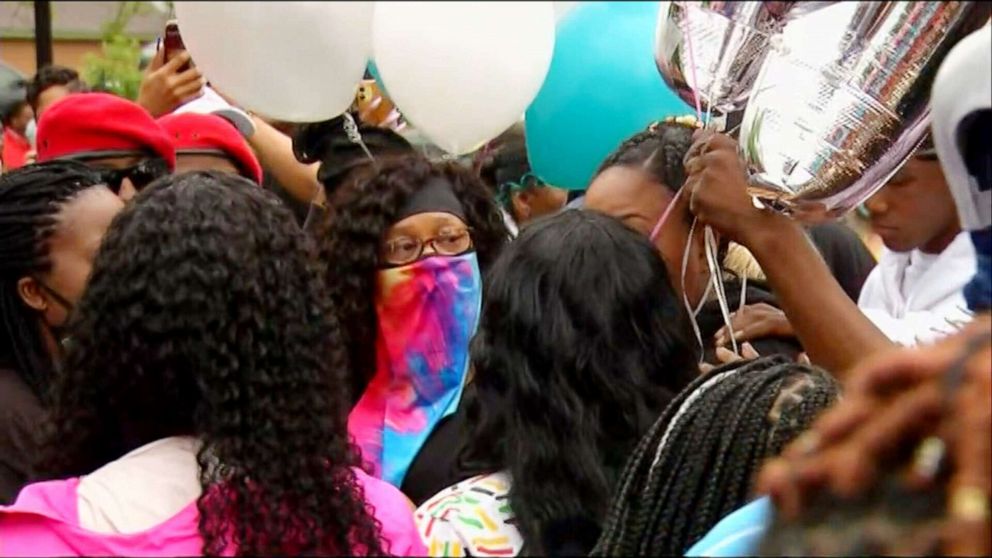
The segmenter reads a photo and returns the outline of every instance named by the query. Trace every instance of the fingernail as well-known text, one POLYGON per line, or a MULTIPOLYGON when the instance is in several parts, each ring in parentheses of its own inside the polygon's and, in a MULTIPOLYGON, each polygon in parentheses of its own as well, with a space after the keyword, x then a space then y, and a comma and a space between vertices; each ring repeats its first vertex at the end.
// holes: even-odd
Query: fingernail
POLYGON ((795 442, 799 454, 803 456, 809 456, 818 450, 820 445, 820 438, 815 432, 809 431, 802 434, 795 442))
MULTIPOLYGON (((744 342, 743 347, 745 349, 749 350, 754 351, 754 349, 752 345, 748 342, 744 342)), ((737 332, 736 335, 741 335, 741 332, 737 332)))

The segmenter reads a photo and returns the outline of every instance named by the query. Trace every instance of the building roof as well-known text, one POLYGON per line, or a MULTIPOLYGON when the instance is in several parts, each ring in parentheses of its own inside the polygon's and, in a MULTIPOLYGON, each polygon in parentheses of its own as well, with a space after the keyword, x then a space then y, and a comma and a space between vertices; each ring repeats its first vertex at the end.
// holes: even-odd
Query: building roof
MULTIPOLYGON (((52 1, 51 6, 53 39, 72 40, 101 39, 104 25, 113 20, 123 2, 103 1, 52 1)), ((0 3, 0 38, 34 38, 34 14, 33 1, 5 1, 0 3)), ((167 2, 140 2, 145 7, 131 19, 125 30, 127 34, 142 40, 150 40, 160 35, 169 17, 169 8, 167 2)))

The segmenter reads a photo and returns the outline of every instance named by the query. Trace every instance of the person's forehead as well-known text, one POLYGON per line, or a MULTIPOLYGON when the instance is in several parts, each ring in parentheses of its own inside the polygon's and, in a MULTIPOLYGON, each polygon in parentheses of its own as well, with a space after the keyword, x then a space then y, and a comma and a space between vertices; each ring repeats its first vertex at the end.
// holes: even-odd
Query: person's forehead
POLYGON ((593 180, 586 192, 584 208, 598 211, 616 217, 622 218, 630 215, 653 214, 671 196, 664 186, 654 181, 648 173, 635 168, 616 166, 605 170, 593 180))
POLYGON ((58 225, 54 233, 65 240, 76 241, 83 243, 88 241, 86 235, 92 232, 101 234, 106 225, 123 206, 121 200, 107 188, 99 186, 85 189, 65 203, 61 208, 58 215, 58 225))
POLYGON ((67 86, 59 84, 48 86, 38 94, 38 107, 36 117, 40 118, 43 111, 56 101, 72 93, 67 86))
POLYGON ((466 226, 462 220, 453 214, 444 212, 426 212, 409 216, 394 224, 389 231, 389 235, 400 234, 433 234, 438 227, 455 226, 466 226))

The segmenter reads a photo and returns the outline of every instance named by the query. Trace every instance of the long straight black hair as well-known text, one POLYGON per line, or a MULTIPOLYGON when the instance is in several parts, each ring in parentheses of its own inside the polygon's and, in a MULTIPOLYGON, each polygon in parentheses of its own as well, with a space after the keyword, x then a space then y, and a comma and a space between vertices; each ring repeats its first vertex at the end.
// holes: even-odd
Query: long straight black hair
POLYGON ((558 544, 555 533, 574 537, 568 526, 583 525, 579 546, 588 551, 594 542, 616 480, 629 453, 672 397, 696 376, 697 356, 687 319, 668 280, 664 264, 648 240, 609 217, 590 211, 568 211, 534 223, 500 255, 486 278, 487 294, 480 326, 472 347, 477 398, 469 404, 468 417, 471 433, 460 459, 462 468, 473 473, 508 471, 513 479, 509 500, 529 554, 554 553, 558 544))

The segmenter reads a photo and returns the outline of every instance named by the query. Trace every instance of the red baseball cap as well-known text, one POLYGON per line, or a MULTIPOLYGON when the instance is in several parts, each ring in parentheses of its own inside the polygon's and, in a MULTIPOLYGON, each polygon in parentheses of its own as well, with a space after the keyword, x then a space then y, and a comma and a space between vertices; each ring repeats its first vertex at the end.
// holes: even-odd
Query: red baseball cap
POLYGON ((167 135, 146 110, 134 102, 107 93, 75 93, 57 101, 43 113, 38 123, 36 139, 37 161, 42 162, 55 159, 105 155, 110 156, 129 154, 151 153, 165 160, 171 170, 175 168, 175 150, 167 135))
POLYGON ((177 155, 192 154, 219 155, 232 160, 239 168, 244 176, 261 185, 263 177, 263 171, 255 155, 236 127, 221 116, 188 112, 179 114, 173 113, 162 117, 157 121, 175 147, 177 155))

